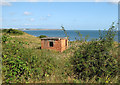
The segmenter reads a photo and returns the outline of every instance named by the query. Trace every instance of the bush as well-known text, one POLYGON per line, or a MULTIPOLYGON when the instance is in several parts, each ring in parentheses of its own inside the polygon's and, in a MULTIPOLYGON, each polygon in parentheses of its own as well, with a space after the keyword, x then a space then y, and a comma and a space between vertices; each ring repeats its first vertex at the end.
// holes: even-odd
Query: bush
POLYGON ((28 81, 30 79, 34 80, 39 79, 40 82, 41 79, 45 79, 45 77, 49 76, 54 73, 54 69, 55 70, 57 66, 56 63, 56 59, 50 56, 46 55, 46 53, 39 53, 39 55, 35 53, 34 54, 34 49, 30 49, 26 48, 23 47, 24 42, 15 40, 15 42, 12 38, 12 42, 10 41, 8 41, 8 43, 3 44, 3 51, 2 56, 3 60, 2 58, 3 67, 2 72, 3 70, 3 83, 16 83, 14 82, 24 83, 28 81))
POLYGON ((8 29, 2 29, 3 34, 4 33, 8 31, 8 29))
POLYGON ((8 42, 10 43, 3 44, 3 51, 2 56, 3 60, 2 58, 3 62, 2 60, 3 65, 3 69, 1 70, 3 70, 3 74, 5 78, 2 80, 6 83, 8 83, 15 82, 13 83, 18 82, 22 82, 23 80, 24 78, 24 80, 28 80, 28 78, 30 75, 30 68, 28 64, 28 62, 23 58, 28 58, 29 55, 30 57, 30 52, 32 52, 22 47, 22 43, 20 42, 14 41, 13 43, 9 41, 8 42), (25 53, 22 54, 23 50, 25 53), (22 78, 23 76, 23 79, 22 78))
POLYGON ((22 35, 24 33, 22 31, 14 29, 3 29, 2 32, 4 33, 13 34, 22 35))
POLYGON ((41 38, 48 37, 46 35, 40 35, 39 38, 41 38))
POLYGON ((9 40, 9 36, 7 35, 2 35, 2 42, 4 43, 9 40))
POLYGON ((116 59, 111 55, 109 54, 111 54, 106 48, 103 44, 100 43, 102 42, 93 42, 89 44, 84 44, 81 46, 79 48, 75 53, 73 58, 73 62, 72 62, 74 66, 75 72, 77 73, 78 77, 79 78, 83 79, 88 78, 86 77, 92 78, 96 75, 98 76, 96 77, 112 76, 113 78, 116 74, 117 75, 118 72, 117 59, 116 59))
POLYGON ((81 33, 78 31, 76 31, 76 32, 79 37, 77 40, 77 37, 75 37, 76 41, 83 42, 85 42, 89 37, 89 35, 86 35, 85 38, 83 38, 81 33))
MULTIPOLYGON (((118 63, 117 59, 113 56, 112 55, 111 51, 112 49, 112 45, 114 41, 114 36, 115 38, 116 31, 114 31, 114 26, 113 26, 107 31, 104 32, 106 33, 101 36, 100 34, 100 40, 98 41, 92 41, 88 43, 84 43, 81 45, 79 47, 77 51, 75 51, 74 55, 71 59, 71 62, 73 66, 74 72, 75 73, 77 78, 80 79, 84 80, 89 79, 91 79, 95 77, 96 81, 100 80, 100 79, 105 77, 112 78, 113 78, 118 75, 118 71, 119 71, 118 67, 118 63)), ((102 80, 101 82, 103 82, 102 80)))

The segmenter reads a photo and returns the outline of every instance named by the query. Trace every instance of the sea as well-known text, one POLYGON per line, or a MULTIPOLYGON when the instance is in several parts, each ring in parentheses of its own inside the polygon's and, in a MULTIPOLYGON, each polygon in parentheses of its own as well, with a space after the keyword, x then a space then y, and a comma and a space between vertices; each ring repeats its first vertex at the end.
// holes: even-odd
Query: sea
MULTIPOLYGON (((66 30, 68 37, 69 35, 69 40, 71 41, 75 41, 76 39, 80 39, 80 37, 77 32, 80 32, 82 34, 82 38, 86 38, 84 37, 88 35, 89 36, 87 40, 88 41, 90 41, 94 39, 99 39, 99 30, 66 30)), ((41 35, 45 35, 49 37, 66 37, 66 36, 63 30, 25 30, 23 31, 29 34, 37 37, 41 35)), ((118 40, 118 35, 119 34, 120 34, 120 33, 119 33, 117 33, 117 35, 115 37, 115 41, 118 41, 119 41, 120 39, 118 40)), ((102 29, 101 32, 102 33, 104 34, 104 32, 102 29)))

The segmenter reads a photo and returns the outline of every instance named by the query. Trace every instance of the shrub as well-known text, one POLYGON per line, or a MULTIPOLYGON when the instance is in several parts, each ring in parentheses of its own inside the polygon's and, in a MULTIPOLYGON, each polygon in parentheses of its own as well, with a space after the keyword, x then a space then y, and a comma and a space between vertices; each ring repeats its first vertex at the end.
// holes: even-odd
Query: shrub
POLYGON ((35 79, 41 80, 45 80, 45 78, 53 74, 57 66, 56 63, 56 59, 51 56, 50 56, 44 52, 45 53, 40 52, 42 53, 38 55, 40 56, 38 56, 34 54, 35 55, 31 57, 31 61, 28 61, 31 66, 31 70, 33 70, 31 72, 33 76, 31 76, 35 79))
POLYGON ((3 51, 2 55, 3 61, 2 60, 3 66, 3 70, 2 68, 4 78, 3 79, 3 83, 16 83, 14 82, 24 83, 28 81, 30 79, 34 80, 39 79, 39 82, 41 79, 45 79, 45 77, 49 76, 54 73, 54 69, 55 70, 57 66, 56 63, 56 59, 51 56, 49 56, 44 52, 45 53, 40 53, 39 51, 39 54, 35 53, 34 49, 24 48, 23 46, 24 42, 15 40, 14 42, 13 38, 11 43, 11 41, 7 41, 10 43, 7 43, 3 44, 3 51))
POLYGON ((80 79, 84 78, 84 79, 88 77, 91 78, 93 78, 96 74, 99 77, 109 76, 113 76, 113 78, 116 74, 117 76, 118 70, 117 63, 117 59, 116 59, 111 55, 110 54, 108 50, 107 51, 106 47, 103 46, 106 46, 100 43, 102 42, 93 42, 89 44, 84 44, 80 46, 78 50, 76 51, 73 58, 73 62, 72 62, 74 66, 75 71, 78 76, 78 78, 82 78, 80 79))
POLYGON ((76 31, 76 32, 79 37, 79 38, 78 40, 75 36, 76 41, 85 42, 89 37, 89 35, 86 35, 85 38, 83 38, 81 33, 78 31, 76 31))
POLYGON ((8 29, 3 29, 2 31, 3 33, 8 31, 8 29))
POLYGON ((2 33, 2 29, 0 29, 0 33, 2 33))
POLYGON ((39 38, 41 38, 48 37, 46 35, 40 35, 39 38))
POLYGON ((11 34, 22 35, 24 33, 22 31, 14 29, 10 28, 12 29, 3 29, 2 32, 5 33, 11 34))
POLYGON ((18 41, 10 42, 9 40, 9 43, 3 44, 3 51, 2 56, 3 60, 2 58, 3 62, 2 60, 3 66, 3 73, 4 77, 5 77, 3 81, 6 83, 17 82, 22 82, 24 78, 26 80, 28 80, 28 78, 30 75, 30 69, 28 63, 24 58, 28 58, 28 56, 30 56, 31 51, 28 50, 22 47, 22 43, 20 42, 16 42, 18 41), (25 53, 22 54, 23 50, 25 53), (23 77, 23 79, 21 78, 23 77))
POLYGON ((119 71, 118 67, 118 63, 117 59, 113 56, 111 55, 112 45, 114 41, 114 39, 116 32, 114 29, 114 26, 113 26, 107 31, 104 32, 106 33, 101 36, 100 34, 100 40, 98 41, 92 41, 88 43, 84 43, 81 45, 79 47, 77 51, 75 51, 74 55, 71 59, 71 62, 73 66, 74 72, 75 73, 77 78, 80 79, 81 79, 85 80, 89 78, 90 79, 95 77, 96 81, 100 79, 100 78, 109 77, 111 78, 112 77, 114 78, 117 74, 118 76, 118 71, 119 71))
POLYGON ((9 40, 9 36, 7 35, 2 35, 2 42, 4 43, 9 40))

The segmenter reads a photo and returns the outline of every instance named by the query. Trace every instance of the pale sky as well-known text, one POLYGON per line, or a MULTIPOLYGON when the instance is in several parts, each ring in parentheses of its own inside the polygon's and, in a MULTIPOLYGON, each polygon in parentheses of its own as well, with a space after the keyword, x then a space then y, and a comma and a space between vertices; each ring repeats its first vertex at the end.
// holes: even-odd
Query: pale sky
POLYGON ((63 25, 66 29, 71 30, 91 30, 108 29, 112 23, 113 22, 115 21, 116 23, 118 20, 118 4, 111 2, 96 2, 101 0, 95 0, 95 2, 53 2, 56 0, 45 0, 50 2, 37 2, 39 0, 36 0, 37 1, 35 2, 31 2, 35 0, 28 1, 30 2, 7 2, 3 4, 2 5, 2 27, 5 28, 38 28, 57 29, 61 29, 61 25, 63 25))

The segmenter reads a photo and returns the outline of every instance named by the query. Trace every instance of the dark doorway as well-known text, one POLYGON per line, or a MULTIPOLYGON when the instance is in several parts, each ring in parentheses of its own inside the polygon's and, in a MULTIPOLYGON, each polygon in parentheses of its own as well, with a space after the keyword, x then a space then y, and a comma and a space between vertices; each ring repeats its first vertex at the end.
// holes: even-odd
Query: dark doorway
POLYGON ((65 46, 67 46, 67 40, 65 40, 65 46))

